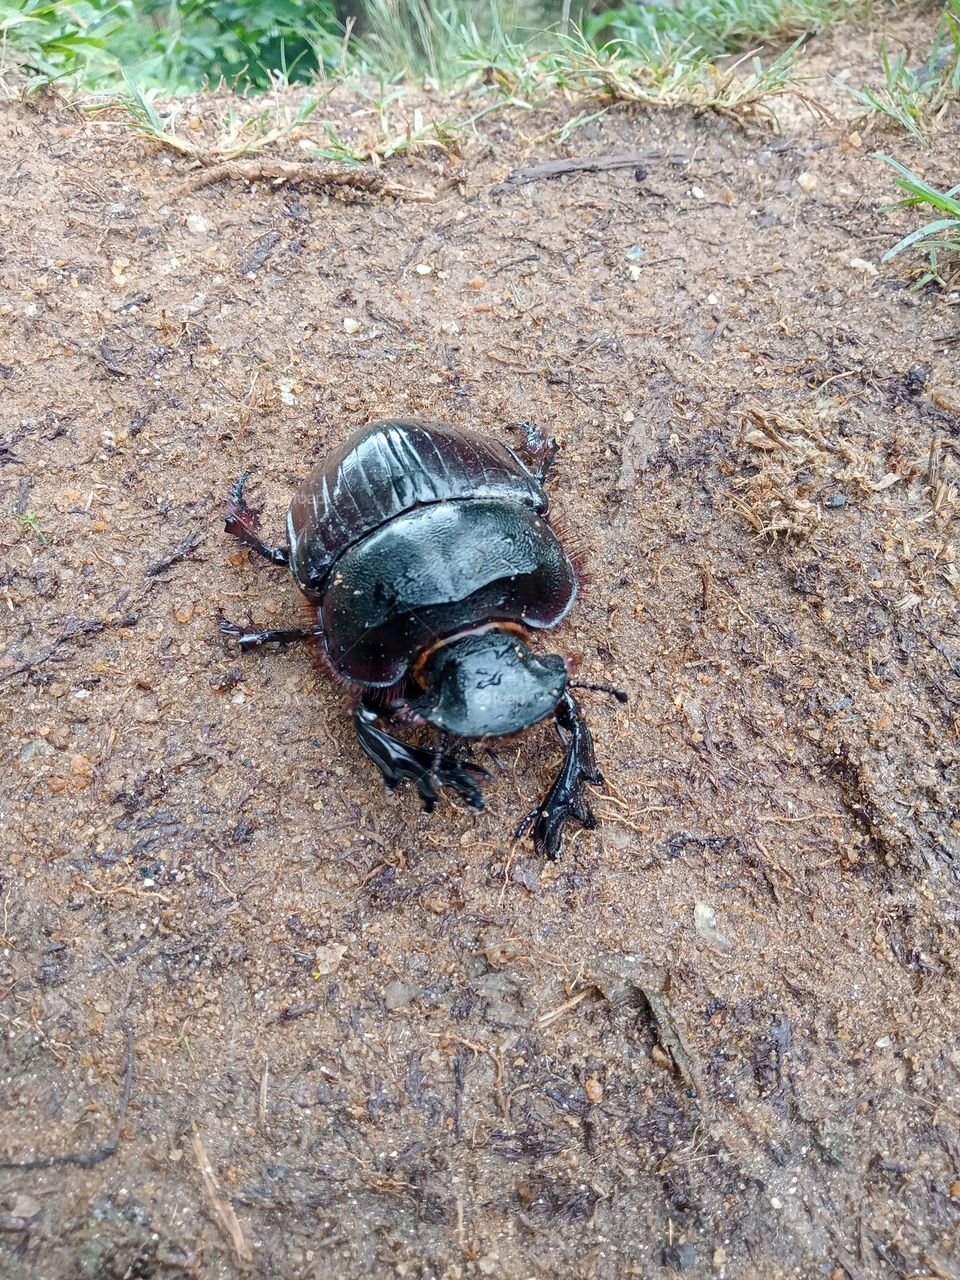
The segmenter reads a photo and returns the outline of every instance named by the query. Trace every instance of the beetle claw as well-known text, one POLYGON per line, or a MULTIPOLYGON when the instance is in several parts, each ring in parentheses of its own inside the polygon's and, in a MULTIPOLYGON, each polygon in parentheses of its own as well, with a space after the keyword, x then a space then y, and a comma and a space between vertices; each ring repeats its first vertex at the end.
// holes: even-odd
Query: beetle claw
POLYGON ((515 839, 520 840, 533 827, 533 840, 535 851, 552 861, 560 856, 565 824, 573 818, 585 829, 595 829, 597 822, 587 802, 584 788, 587 784, 600 785, 603 780, 596 764, 590 730, 569 693, 565 693, 556 710, 557 725, 567 744, 567 753, 562 768, 541 805, 529 813, 518 827, 515 839))
POLYGON ((390 714, 370 706, 363 699, 356 705, 355 722, 359 744, 380 770, 387 788, 394 791, 404 779, 415 782, 426 813, 432 813, 438 797, 437 787, 450 787, 474 809, 483 810, 484 804, 478 783, 490 776, 482 767, 459 761, 449 754, 438 754, 404 743, 381 730, 376 723, 380 716, 390 714))
POLYGON ((259 513, 248 506, 244 494, 244 485, 251 472, 245 471, 238 479, 231 489, 227 504, 227 516, 224 530, 273 564, 285 567, 289 565, 289 547, 270 547, 260 538, 256 531, 259 513))

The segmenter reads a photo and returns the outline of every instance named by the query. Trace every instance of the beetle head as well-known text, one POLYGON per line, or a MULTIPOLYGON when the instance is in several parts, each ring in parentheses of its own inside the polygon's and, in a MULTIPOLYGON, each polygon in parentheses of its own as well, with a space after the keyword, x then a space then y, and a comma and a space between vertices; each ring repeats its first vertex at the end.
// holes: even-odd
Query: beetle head
POLYGON ((427 721, 458 737, 475 738, 513 734, 543 719, 553 712, 567 685, 567 670, 563 659, 552 654, 541 658, 532 653, 521 638, 512 631, 493 627, 455 637, 432 651, 418 673, 425 692, 409 706, 427 721))

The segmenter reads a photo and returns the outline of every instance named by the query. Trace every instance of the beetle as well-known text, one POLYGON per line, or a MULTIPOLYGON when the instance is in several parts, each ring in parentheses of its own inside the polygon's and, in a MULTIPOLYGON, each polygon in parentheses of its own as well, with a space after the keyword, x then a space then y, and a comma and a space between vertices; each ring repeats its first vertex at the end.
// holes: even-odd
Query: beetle
POLYGON ((330 675, 356 692, 354 720, 358 743, 379 769, 389 790, 411 779, 429 813, 441 788, 449 788, 477 810, 484 807, 480 787, 488 771, 452 753, 461 741, 509 736, 553 715, 567 754, 544 800, 520 824, 518 839, 532 827, 535 850, 553 860, 559 856, 565 824, 573 818, 588 829, 597 825, 585 797, 585 785, 602 783, 590 730, 569 690, 577 687, 603 690, 626 702, 623 691, 572 681, 569 662, 557 655, 537 656, 526 644, 531 632, 552 628, 568 615, 579 589, 573 562, 548 519, 549 503, 543 484, 557 451, 556 443, 524 423, 531 466, 505 444, 476 432, 432 422, 390 419, 360 427, 306 478, 288 507, 286 546, 268 546, 257 533, 257 515, 244 500, 245 471, 230 493, 225 530, 273 564, 288 567, 316 619, 309 627, 250 631, 222 619, 219 629, 242 649, 314 639, 330 675), (433 751, 403 742, 380 727, 387 723, 433 726, 440 733, 433 751))

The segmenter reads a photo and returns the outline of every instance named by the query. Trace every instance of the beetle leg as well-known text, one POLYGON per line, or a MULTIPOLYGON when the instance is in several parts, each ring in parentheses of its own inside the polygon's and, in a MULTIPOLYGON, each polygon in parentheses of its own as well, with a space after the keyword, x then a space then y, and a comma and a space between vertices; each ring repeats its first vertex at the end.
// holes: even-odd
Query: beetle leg
POLYGON ((285 567, 289 565, 289 547, 269 547, 256 533, 257 513, 247 505, 243 492, 245 483, 250 473, 246 471, 241 475, 231 490, 228 501, 225 530, 273 564, 285 567))
POLYGON ((462 799, 478 810, 484 807, 478 783, 491 776, 479 766, 458 761, 447 753, 428 751, 402 742, 377 727, 377 721, 382 715, 389 718, 390 712, 372 706, 362 698, 355 708, 355 725, 360 746, 379 768, 388 789, 395 790, 403 780, 412 780, 416 785, 427 813, 433 810, 437 797, 437 787, 452 787, 462 799))
POLYGON ((603 780, 596 763, 592 736, 587 724, 569 693, 565 693, 555 711, 558 729, 567 745, 567 751, 563 766, 543 802, 524 819, 517 831, 516 838, 521 839, 532 826, 535 851, 555 861, 561 852, 564 824, 574 818, 589 830, 596 826, 596 820, 587 803, 584 791, 585 784, 600 784, 603 780))
POLYGON ((525 421, 514 424, 515 428, 523 433, 531 460, 535 467, 535 474, 540 484, 544 483, 555 461, 558 451, 558 445, 555 438, 544 433, 542 429, 525 421))
POLYGON ((295 628, 255 631, 246 631, 237 624, 221 619, 218 628, 219 633, 228 638, 236 640, 242 652, 273 642, 283 646, 312 638, 317 634, 313 628, 295 628))

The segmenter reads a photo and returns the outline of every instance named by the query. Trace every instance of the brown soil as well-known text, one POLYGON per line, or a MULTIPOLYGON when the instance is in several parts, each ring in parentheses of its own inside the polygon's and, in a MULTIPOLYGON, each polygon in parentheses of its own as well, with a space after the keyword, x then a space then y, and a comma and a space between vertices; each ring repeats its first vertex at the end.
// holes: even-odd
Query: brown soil
MULTIPOLYGON (((0 139, 3 639, 4 864, 0 868, 0 1154, 8 1162, 99 1152, 121 1118, 118 1149, 96 1164, 0 1171, 0 1275, 47 1278, 465 1276, 956 1277, 960 1272, 960 1052, 957 1039, 960 641, 956 547, 960 445, 957 309, 944 291, 907 292, 909 262, 867 270, 911 222, 881 209, 893 186, 848 128, 791 111, 785 136, 723 120, 614 110, 561 141, 549 134, 583 106, 486 116, 458 154, 391 163, 389 181, 438 192, 431 204, 357 191, 228 182, 174 197, 190 164, 131 136, 124 124, 49 103, 6 106, 0 139), (591 577, 553 648, 584 655, 582 676, 626 685, 627 708, 591 695, 588 708, 607 785, 594 801, 602 825, 568 840, 562 861, 544 866, 510 834, 557 764, 559 744, 545 726, 508 745, 480 816, 447 801, 428 819, 408 791, 390 800, 352 738, 348 701, 297 649, 240 657, 216 634, 218 616, 273 625, 298 616, 293 582, 232 545, 222 532, 222 498, 245 466, 273 534, 297 479, 354 425, 387 414, 441 418, 506 438, 518 418, 549 426, 564 445, 552 484, 556 512, 591 577), (630 169, 495 188, 518 163, 659 147, 645 177, 630 169), (129 1027, 133 1086, 122 1111, 129 1027)), ((897 134, 881 142, 935 181, 956 182, 957 110, 925 153, 897 134)), ((876 67, 876 37, 857 37, 855 52, 825 41, 814 68, 876 67)), ((342 93, 323 108, 347 135, 374 129, 370 104, 342 93)), ((205 102, 193 137, 211 136, 222 102, 205 102)))

